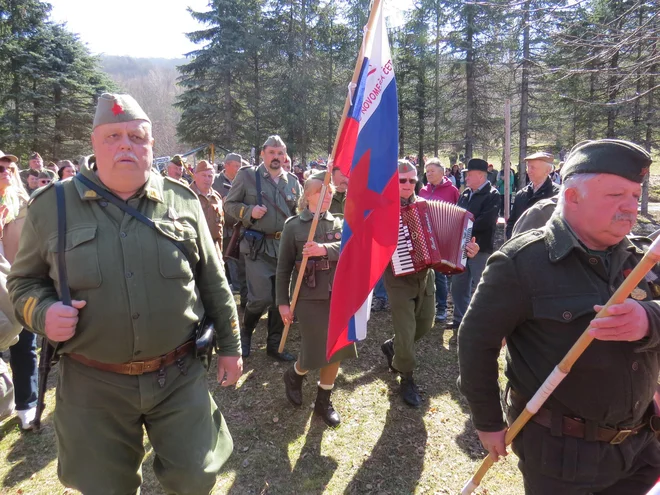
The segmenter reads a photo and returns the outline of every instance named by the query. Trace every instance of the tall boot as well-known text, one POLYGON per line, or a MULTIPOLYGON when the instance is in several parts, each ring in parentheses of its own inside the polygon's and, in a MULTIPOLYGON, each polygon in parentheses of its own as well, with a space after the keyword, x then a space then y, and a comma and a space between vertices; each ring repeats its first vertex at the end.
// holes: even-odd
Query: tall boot
POLYGON ((319 385, 314 409, 314 414, 318 415, 329 427, 335 427, 339 425, 341 421, 339 414, 335 410, 330 399, 332 391, 323 389, 319 385))
POLYGON ((421 398, 417 387, 413 379, 413 372, 401 373, 400 390, 400 394, 404 401, 409 405, 413 407, 419 407, 421 404, 421 398))
POLYGON ((268 311, 268 325, 267 348, 267 355, 281 361, 295 361, 296 357, 285 351, 281 353, 278 351, 281 340, 284 327, 284 324, 277 308, 271 307, 268 311))
POLYGON ((261 317, 261 314, 255 313, 245 309, 243 320, 243 324, 240 331, 241 340, 242 356, 243 358, 247 358, 250 354, 251 342, 252 335, 261 317))
POLYGON ((295 364, 294 367, 289 368, 283 375, 283 379, 285 386, 285 391, 287 398, 294 406, 302 406, 302 387, 305 376, 297 373, 294 368, 295 364))

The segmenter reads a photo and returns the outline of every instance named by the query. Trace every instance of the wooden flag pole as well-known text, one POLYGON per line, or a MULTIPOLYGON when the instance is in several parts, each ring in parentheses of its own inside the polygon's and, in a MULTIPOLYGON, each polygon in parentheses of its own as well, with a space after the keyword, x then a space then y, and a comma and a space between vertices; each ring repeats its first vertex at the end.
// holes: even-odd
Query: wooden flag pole
MULTIPOLYGON (((352 102, 352 92, 356 85, 359 77, 364 56, 366 50, 373 37, 373 28, 380 6, 381 0, 374 0, 368 21, 366 27, 366 31, 355 66, 351 82, 336 135, 332 151, 328 161, 328 170, 325 177, 321 191, 320 198, 316 208, 308 237, 307 242, 313 241, 320 217, 323 202, 332 174, 332 166, 339 142, 341 132, 347 117, 347 114, 352 102)), ((301 262, 290 306, 291 315, 293 315, 299 294, 309 256, 304 255, 301 262)), ((286 323, 283 332, 278 352, 283 352, 291 323, 286 323)))
MULTIPOLYGON (((509 445, 525 425, 539 410, 556 388, 571 370, 574 364, 594 339, 589 333, 590 325, 582 334, 559 364, 555 368, 532 398, 526 405, 524 410, 508 429, 505 436, 505 446, 509 445)), ((600 318, 606 316, 607 310, 611 305, 623 303, 644 277, 660 260, 660 238, 657 238, 651 245, 648 251, 642 259, 595 317, 600 318)), ((479 485, 483 477, 494 462, 493 457, 489 454, 484 460, 477 471, 461 491, 461 495, 470 495, 479 485)))

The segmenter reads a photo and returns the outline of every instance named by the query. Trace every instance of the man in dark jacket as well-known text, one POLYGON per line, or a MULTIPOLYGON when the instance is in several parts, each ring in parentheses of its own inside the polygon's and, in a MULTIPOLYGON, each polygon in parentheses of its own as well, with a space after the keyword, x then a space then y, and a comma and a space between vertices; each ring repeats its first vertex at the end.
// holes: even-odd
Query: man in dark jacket
POLYGON ((553 170, 553 155, 543 152, 538 152, 525 158, 527 165, 527 171, 530 181, 528 185, 516 193, 514 202, 510 216, 507 221, 506 234, 507 239, 511 238, 513 227, 524 211, 542 199, 546 199, 554 196, 558 193, 559 187, 552 180, 549 175, 553 170))
POLYGON ((562 188, 556 212, 542 229, 528 231, 514 237, 491 256, 478 289, 459 330, 460 389, 469 403, 475 428, 485 449, 496 459, 505 453, 505 425, 500 400, 498 361, 502 339, 506 339, 506 374, 510 387, 506 399, 506 416, 510 425, 585 329, 591 325, 590 335, 595 339, 512 443, 527 495, 645 495, 656 481, 660 472, 660 444, 655 436, 660 418, 654 415, 652 403, 660 369, 660 306, 657 268, 646 275, 623 303, 611 305, 603 318, 593 319, 601 307, 640 261, 650 240, 627 236, 636 221, 642 182, 650 168, 651 158, 645 150, 630 142, 607 139, 582 143, 572 150, 562 171, 562 188))
POLYGON ((473 234, 479 247, 479 251, 474 258, 468 259, 466 269, 463 273, 453 276, 451 290, 454 306, 452 328, 457 329, 461 322, 470 302, 473 288, 479 283, 488 258, 493 251, 494 235, 497 223, 500 202, 498 190, 487 180, 488 165, 485 160, 472 158, 468 163, 466 177, 466 187, 458 201, 458 206, 466 209, 474 215, 473 234))

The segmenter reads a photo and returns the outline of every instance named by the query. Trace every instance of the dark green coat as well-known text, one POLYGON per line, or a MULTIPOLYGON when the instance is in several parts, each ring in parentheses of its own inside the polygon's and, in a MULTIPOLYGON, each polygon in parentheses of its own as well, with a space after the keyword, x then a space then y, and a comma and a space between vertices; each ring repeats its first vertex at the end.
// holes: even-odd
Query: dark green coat
MULTIPOLYGON (((483 431, 497 431, 505 428, 500 403, 497 360, 503 337, 507 340, 506 374, 513 388, 528 398, 533 395, 595 316, 594 305, 603 305, 643 256, 641 239, 625 239, 611 248, 607 268, 599 256, 589 254, 559 216, 553 216, 544 229, 528 231, 512 239, 492 255, 459 330, 460 389, 469 401, 475 427, 483 431)), ((651 298, 657 288, 648 282, 656 276, 652 273, 638 285, 646 296, 642 304, 649 317, 651 337, 635 342, 611 342, 594 340, 546 404, 550 408, 559 408, 569 415, 581 417, 604 426, 623 427, 640 423, 652 399, 660 369, 660 304, 651 298)))
MULTIPOLYGON (((127 203, 155 222, 160 234, 107 202, 76 179, 63 182, 67 212, 66 257, 68 281, 73 299, 87 301, 80 313, 75 336, 63 344, 61 352, 81 354, 90 359, 108 363, 135 361, 166 354, 192 337, 197 323, 205 313, 214 321, 218 339, 219 354, 240 356, 240 344, 236 307, 197 198, 189 188, 176 181, 151 173, 144 187, 127 203), (184 244, 199 271, 196 280, 187 259, 167 237, 179 240, 184 244)), ((55 190, 52 185, 39 190, 30 202, 18 253, 7 282, 10 295, 19 320, 26 328, 43 335, 46 311, 54 303, 60 300, 57 261, 57 214, 55 190)), ((84 166, 82 173, 93 182, 104 187, 93 171, 84 166)))

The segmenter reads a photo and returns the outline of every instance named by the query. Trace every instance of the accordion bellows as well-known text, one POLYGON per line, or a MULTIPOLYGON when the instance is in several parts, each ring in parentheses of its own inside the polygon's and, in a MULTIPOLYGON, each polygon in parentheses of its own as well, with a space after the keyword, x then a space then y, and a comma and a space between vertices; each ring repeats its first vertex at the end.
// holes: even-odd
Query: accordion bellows
POLYGON ((421 271, 428 268, 433 268, 445 274, 456 274, 465 271, 467 259, 466 246, 472 237, 473 215, 464 209, 447 202, 418 200, 414 203, 401 207, 397 248, 392 259, 393 272, 397 277, 421 271))

